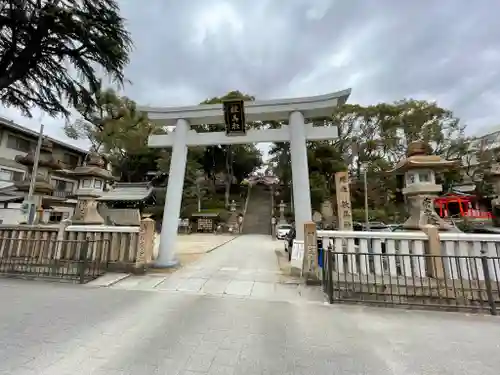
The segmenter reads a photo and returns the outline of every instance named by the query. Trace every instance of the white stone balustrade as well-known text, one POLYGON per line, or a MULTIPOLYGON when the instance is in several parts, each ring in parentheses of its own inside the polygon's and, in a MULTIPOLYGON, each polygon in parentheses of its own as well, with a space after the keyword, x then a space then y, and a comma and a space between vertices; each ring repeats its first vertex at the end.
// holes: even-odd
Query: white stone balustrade
MULTIPOLYGON (((427 276, 425 256, 428 239, 426 234, 420 231, 392 232, 331 231, 325 230, 317 230, 317 238, 322 239, 323 249, 330 248, 334 253, 333 271, 341 274, 346 273, 358 275, 368 275, 381 276, 387 274, 393 276, 403 276, 411 278, 427 276), (373 255, 355 255, 361 253, 369 253, 373 255), (334 254, 341 252, 345 255, 334 254)), ((486 256, 490 278, 494 280, 500 280, 500 235, 494 234, 474 234, 441 232, 439 236, 441 247, 442 265, 445 277, 451 279, 484 280, 484 274, 481 256, 486 256)))

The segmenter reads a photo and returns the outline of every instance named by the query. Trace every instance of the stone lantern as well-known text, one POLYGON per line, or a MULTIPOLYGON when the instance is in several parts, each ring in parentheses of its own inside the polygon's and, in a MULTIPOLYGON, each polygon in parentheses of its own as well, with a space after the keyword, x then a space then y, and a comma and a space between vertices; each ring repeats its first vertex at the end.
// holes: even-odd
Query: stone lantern
POLYGON ((406 159, 400 161, 391 172, 404 175, 404 187, 402 192, 406 199, 409 206, 410 217, 403 225, 404 228, 416 230, 421 229, 430 224, 436 226, 440 230, 454 230, 453 226, 447 223, 435 212, 434 205, 434 199, 442 190, 442 186, 436 183, 436 172, 448 169, 457 166, 457 162, 444 160, 439 155, 430 155, 430 147, 425 142, 419 141, 415 141, 409 145, 406 159))
POLYGON ((285 216, 285 210, 287 206, 284 202, 285 201, 281 200, 279 206, 278 204, 279 210, 279 224, 286 224, 287 222, 285 216))
POLYGON ((229 230, 232 234, 238 227, 238 215, 236 211, 237 210, 237 206, 236 201, 232 200, 229 205, 230 216, 227 222, 229 230))
MULTIPOLYGON (((32 201, 24 201, 29 205, 35 205, 39 217, 33 216, 33 222, 43 221, 42 218, 44 210, 49 208, 50 203, 54 201, 61 201, 65 199, 51 196, 54 189, 51 183, 52 170, 62 170, 62 166, 58 163, 53 156, 53 145, 49 140, 43 139, 41 146, 33 194, 32 201)), ((24 180, 15 183, 16 189, 28 195, 34 167, 35 158, 34 151, 30 150, 25 156, 19 155, 15 157, 16 162, 21 164, 27 166, 28 170, 24 180)))
POLYGON ((78 187, 75 194, 78 200, 74 215, 71 220, 73 224, 102 225, 105 221, 98 211, 98 203, 96 199, 102 195, 104 191, 105 184, 114 179, 110 171, 105 168, 106 164, 103 158, 96 153, 91 153, 88 157, 88 161, 83 165, 76 168, 69 174, 78 178, 78 187))

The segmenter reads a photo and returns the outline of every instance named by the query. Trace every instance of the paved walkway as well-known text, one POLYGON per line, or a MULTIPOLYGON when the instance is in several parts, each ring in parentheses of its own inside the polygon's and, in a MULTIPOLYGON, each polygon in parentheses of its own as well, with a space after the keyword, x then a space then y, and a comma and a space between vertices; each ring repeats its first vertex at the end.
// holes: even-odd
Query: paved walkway
POLYGON ((131 276, 116 283, 110 288, 172 292, 195 293, 227 297, 251 298, 294 302, 305 301, 324 301, 319 288, 307 288, 300 284, 299 281, 282 274, 279 267, 276 249, 281 247, 281 241, 273 241, 270 236, 262 235, 243 235, 225 244, 196 261, 172 274, 151 274, 144 276, 131 276))
POLYGON ((0 279, 0 300, 5 302, 0 306, 0 374, 17 375, 248 375, 330 375, 334 374, 351 375, 497 375, 500 367, 500 319, 452 313, 423 312, 368 308, 356 306, 274 302, 251 299, 225 298, 185 293, 161 293, 105 288, 86 288, 81 286, 8 279, 0 279))
MULTIPOLYGON (((224 234, 220 235, 210 234, 197 234, 182 235, 178 235, 176 243, 176 254, 202 254, 210 251, 214 249, 235 238, 235 235, 224 234)), ((159 234, 157 238, 159 242, 159 234)))

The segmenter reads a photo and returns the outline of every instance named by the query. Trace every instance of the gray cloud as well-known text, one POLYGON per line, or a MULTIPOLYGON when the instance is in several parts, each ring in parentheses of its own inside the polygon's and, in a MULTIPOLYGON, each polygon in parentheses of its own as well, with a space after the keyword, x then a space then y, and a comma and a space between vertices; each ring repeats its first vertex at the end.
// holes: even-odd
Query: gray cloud
MULTIPOLYGON (((123 13, 128 20, 135 44, 135 50, 126 73, 133 84, 126 87, 124 93, 141 104, 159 106, 188 105, 237 89, 261 98, 304 96, 326 93, 352 87, 350 102, 367 104, 410 97, 433 100, 451 109, 469 125, 469 133, 473 134, 498 124, 500 89, 500 25, 497 20, 500 9, 500 3, 494 0, 475 2, 463 0, 415 0, 411 1, 383 0, 251 0, 148 0, 147 5, 136 0, 120 0, 123 13)), ((60 136, 61 120, 49 121, 52 134, 60 136)), ((19 118, 15 111, 3 111, 21 123, 36 124, 36 120, 28 121, 19 118)))

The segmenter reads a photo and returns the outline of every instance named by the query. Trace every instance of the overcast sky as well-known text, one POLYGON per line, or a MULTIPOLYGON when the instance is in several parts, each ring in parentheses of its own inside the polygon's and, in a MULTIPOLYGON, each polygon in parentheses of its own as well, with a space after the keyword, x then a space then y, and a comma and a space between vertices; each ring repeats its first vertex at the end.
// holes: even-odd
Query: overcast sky
MULTIPOLYGON (((352 88, 350 103, 369 104, 411 97, 420 99, 437 100, 440 105, 452 109, 469 127, 468 134, 482 133, 500 123, 500 21, 500 2, 495 0, 259 0, 119 0, 136 47, 125 75, 133 82, 123 92, 142 105, 167 106, 195 104, 209 97, 220 96, 231 90, 239 90, 261 99, 316 95, 352 88)), ((2 109, 0 113, 23 125, 38 129, 39 116, 28 120, 12 109, 2 109)), ((61 138, 63 121, 42 117, 50 135, 61 138)))

